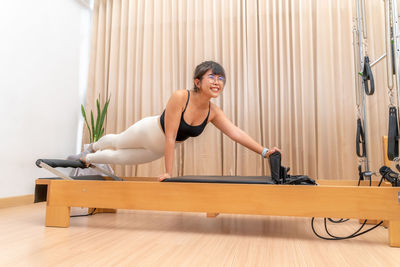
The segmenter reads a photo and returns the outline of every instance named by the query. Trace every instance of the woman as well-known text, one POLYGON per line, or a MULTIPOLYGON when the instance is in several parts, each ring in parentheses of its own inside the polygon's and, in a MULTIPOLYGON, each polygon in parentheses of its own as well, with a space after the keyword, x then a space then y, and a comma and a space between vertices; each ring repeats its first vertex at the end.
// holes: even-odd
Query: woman
POLYGON ((192 91, 186 90, 177 90, 170 98, 164 111, 161 116, 148 117, 139 121, 120 134, 110 134, 103 137, 95 143, 91 144, 88 149, 80 154, 68 158, 71 159, 79 159, 86 163, 138 164, 150 162, 165 156, 165 173, 159 176, 160 181, 171 177, 173 166, 174 150, 178 144, 188 138, 197 136, 202 133, 208 122, 213 123, 216 127, 233 140, 266 158, 273 153, 280 150, 275 147, 269 150, 259 144, 243 131, 232 123, 225 115, 222 110, 210 101, 211 98, 216 98, 222 93, 226 80, 225 71, 221 65, 212 61, 205 61, 196 67, 194 74, 194 87, 192 91))

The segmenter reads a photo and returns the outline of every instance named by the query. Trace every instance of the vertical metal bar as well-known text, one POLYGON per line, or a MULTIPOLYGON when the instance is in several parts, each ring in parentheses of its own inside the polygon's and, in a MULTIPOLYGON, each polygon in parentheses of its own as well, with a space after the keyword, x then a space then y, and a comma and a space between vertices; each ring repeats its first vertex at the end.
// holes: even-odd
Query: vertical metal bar
MULTIPOLYGON (((365 152, 365 171, 369 171, 368 144, 368 138, 367 123, 366 118, 365 87, 364 89, 365 84, 363 80, 362 83, 362 91, 361 95, 362 107, 362 117, 364 130, 365 152)), ((363 39, 363 31, 360 29, 363 29, 361 20, 362 16, 361 4, 363 3, 363 0, 356 0, 357 14, 357 24, 359 36, 359 42, 360 64, 360 70, 364 69, 363 68, 364 62, 363 39)), ((365 18, 362 20, 365 21, 365 18)), ((366 33, 364 36, 366 37, 366 33)))
POLYGON ((400 49, 399 51, 400 45, 399 27, 398 6, 397 0, 392 0, 392 16, 393 28, 394 48, 395 60, 394 64, 395 66, 396 88, 398 99, 398 104, 400 103, 399 84, 400 84, 399 69, 400 49))
POLYGON ((386 54, 387 79, 387 84, 389 89, 393 89, 393 68, 392 55, 391 34, 391 23, 390 4, 390 0, 385 0, 385 24, 386 54))
POLYGON ((360 72, 359 65, 360 60, 359 57, 359 44, 358 35, 357 37, 358 29, 357 31, 356 26, 354 26, 353 31, 353 40, 354 60, 355 79, 356 105, 359 106, 360 106, 361 102, 360 98, 361 93, 360 86, 360 79, 359 70, 360 72))
POLYGON ((367 26, 366 19, 365 4, 365 0, 361 0, 361 12, 362 28, 363 36, 366 40, 367 38, 367 26))

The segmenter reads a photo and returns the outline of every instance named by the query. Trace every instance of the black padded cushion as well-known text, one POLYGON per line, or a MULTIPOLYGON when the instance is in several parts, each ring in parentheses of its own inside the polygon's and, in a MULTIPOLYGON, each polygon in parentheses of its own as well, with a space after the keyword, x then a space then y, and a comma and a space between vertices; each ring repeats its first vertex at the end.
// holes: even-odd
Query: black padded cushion
POLYGON ((178 182, 199 183, 219 183, 242 184, 274 184, 273 180, 268 176, 181 176, 179 177, 174 177, 163 180, 163 182, 178 182))
POLYGON ((60 167, 61 168, 70 168, 68 167, 75 168, 81 168, 83 169, 88 167, 83 162, 74 160, 69 160, 49 159, 38 159, 36 162, 37 167, 41 168, 40 163, 42 163, 42 162, 54 168, 60 167))

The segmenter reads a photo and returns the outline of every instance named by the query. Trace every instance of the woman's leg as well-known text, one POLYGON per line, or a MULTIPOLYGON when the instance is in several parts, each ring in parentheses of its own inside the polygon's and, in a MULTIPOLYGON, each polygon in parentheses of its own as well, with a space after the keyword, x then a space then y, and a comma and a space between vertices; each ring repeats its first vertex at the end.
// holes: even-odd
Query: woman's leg
POLYGON ((137 148, 133 149, 103 150, 97 152, 86 155, 85 161, 88 163, 104 163, 111 164, 132 165, 147 163, 153 161, 162 157, 164 153, 158 153, 147 149, 141 148, 137 148))
POLYGON ((158 146, 162 146, 162 150, 163 150, 165 139, 164 135, 159 125, 159 116, 153 116, 151 117, 147 117, 137 122, 131 126, 123 132, 119 134, 109 134, 102 137, 97 142, 93 143, 92 147, 94 151, 109 149, 121 149, 144 148, 155 148, 154 143, 158 146))
POLYGON ((106 135, 97 142, 93 144, 93 147, 97 152, 86 155, 85 161, 88 163, 101 163, 124 164, 139 164, 153 161, 163 156, 165 143, 165 136, 159 124, 159 116, 154 116, 145 118, 139 121, 120 134, 114 135, 106 135))

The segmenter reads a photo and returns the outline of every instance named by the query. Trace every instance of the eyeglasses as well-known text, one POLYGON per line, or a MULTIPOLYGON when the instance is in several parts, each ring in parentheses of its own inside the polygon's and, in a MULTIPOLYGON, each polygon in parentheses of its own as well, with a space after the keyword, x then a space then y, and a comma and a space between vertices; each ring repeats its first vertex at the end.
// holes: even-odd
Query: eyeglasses
POLYGON ((214 83, 216 81, 220 83, 225 83, 225 79, 224 77, 219 75, 209 74, 207 77, 210 83, 214 83))

